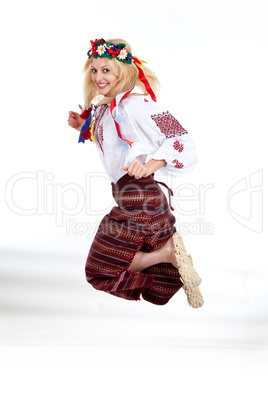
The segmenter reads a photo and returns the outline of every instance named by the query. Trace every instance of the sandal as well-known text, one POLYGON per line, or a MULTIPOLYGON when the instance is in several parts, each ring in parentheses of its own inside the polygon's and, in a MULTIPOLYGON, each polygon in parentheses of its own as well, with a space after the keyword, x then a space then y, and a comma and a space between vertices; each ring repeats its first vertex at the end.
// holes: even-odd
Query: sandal
POLYGON ((175 250, 175 254, 177 265, 178 270, 182 281, 184 285, 183 287, 186 294, 189 305, 195 308, 201 307, 204 303, 202 295, 198 287, 201 283, 202 280, 194 268, 192 258, 187 252, 182 238, 180 234, 176 232, 173 235, 173 242, 175 250))

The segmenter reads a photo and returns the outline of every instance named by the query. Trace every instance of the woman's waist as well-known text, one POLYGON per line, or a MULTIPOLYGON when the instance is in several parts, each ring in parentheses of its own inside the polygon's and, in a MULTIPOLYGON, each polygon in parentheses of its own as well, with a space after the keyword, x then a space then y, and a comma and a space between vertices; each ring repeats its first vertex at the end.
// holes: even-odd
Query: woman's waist
POLYGON ((138 179, 133 178, 127 173, 120 178, 116 183, 112 182, 112 190, 113 196, 115 200, 119 206, 136 206, 139 208, 143 208, 147 205, 156 208, 165 209, 167 204, 167 199, 159 184, 167 188, 168 192, 169 201, 168 203, 171 210, 175 210, 171 205, 171 197, 173 194, 172 190, 164 183, 156 181, 154 178, 154 174, 138 179))

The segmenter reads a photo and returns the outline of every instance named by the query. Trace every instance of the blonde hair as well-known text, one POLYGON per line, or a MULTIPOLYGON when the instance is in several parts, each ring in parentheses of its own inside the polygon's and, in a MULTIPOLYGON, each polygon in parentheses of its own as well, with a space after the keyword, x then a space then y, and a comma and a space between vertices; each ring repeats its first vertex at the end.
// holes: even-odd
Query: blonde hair
MULTIPOLYGON (((110 59, 106 57, 108 65, 112 73, 118 77, 118 82, 116 86, 109 94, 109 96, 103 97, 99 95, 96 87, 92 80, 91 64, 94 59, 92 56, 85 64, 83 69, 84 75, 84 83, 83 87, 85 104, 86 108, 90 107, 93 100, 99 105, 109 103, 114 99, 116 95, 131 89, 134 86, 140 90, 142 95, 147 95, 149 94, 141 80, 140 82, 138 71, 135 65, 119 61, 116 59, 110 59)), ((155 94, 159 93, 159 82, 154 72, 144 65, 143 71, 149 83, 155 94)), ((119 39, 109 39, 106 41, 116 44, 122 43, 126 44, 128 52, 132 53, 131 46, 125 40, 119 39)))

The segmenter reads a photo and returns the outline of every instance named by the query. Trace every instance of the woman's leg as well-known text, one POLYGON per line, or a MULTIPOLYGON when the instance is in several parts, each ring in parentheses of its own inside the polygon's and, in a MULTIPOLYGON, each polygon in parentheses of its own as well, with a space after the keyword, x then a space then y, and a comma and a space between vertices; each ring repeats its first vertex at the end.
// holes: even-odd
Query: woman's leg
POLYGON ((141 251, 137 251, 128 269, 133 272, 140 272, 145 269, 151 266, 161 263, 170 263, 176 267, 176 261, 174 251, 174 247, 172 238, 170 238, 165 245, 158 249, 149 253, 141 251))

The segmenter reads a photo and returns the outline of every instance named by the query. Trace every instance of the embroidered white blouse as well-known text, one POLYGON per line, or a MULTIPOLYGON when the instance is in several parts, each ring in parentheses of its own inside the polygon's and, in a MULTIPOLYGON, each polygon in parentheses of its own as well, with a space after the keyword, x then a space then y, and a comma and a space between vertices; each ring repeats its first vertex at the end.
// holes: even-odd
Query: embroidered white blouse
POLYGON ((138 160, 143 164, 151 159, 160 160, 164 159, 167 163, 163 168, 157 170, 157 174, 166 175, 170 174, 177 176, 190 172, 196 163, 196 148, 193 140, 191 136, 169 112, 158 103, 152 101, 150 97, 133 95, 122 100, 118 105, 119 111, 123 118, 120 123, 120 129, 122 136, 128 140, 133 142, 132 146, 127 145, 127 150, 123 149, 122 143, 118 136, 113 118, 110 111, 110 105, 102 105, 96 109, 95 114, 94 139, 97 147, 98 153, 106 171, 111 177, 113 182, 116 182, 127 173, 122 168, 128 166, 134 160, 138 160))

